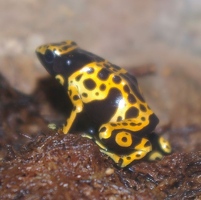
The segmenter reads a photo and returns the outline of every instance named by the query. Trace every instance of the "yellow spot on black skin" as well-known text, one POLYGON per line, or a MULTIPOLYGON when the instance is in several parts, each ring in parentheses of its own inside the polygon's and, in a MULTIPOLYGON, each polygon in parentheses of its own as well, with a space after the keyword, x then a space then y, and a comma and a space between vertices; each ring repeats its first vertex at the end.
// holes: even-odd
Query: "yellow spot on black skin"
MULTIPOLYGON (((36 51, 41 62, 51 74, 55 74, 55 78, 59 81, 61 85, 65 86, 69 97, 73 105, 73 109, 62 130, 65 135, 70 131, 74 122, 79 116, 78 114, 84 112, 88 114, 95 114, 89 112, 96 112, 97 116, 103 111, 105 106, 103 102, 111 103, 111 109, 116 106, 115 111, 105 110, 105 114, 109 120, 100 124, 99 131, 93 135, 87 133, 82 136, 95 140, 94 141, 100 148, 101 152, 107 155, 114 160, 115 163, 121 167, 125 167, 134 161, 142 159, 150 152, 152 152, 152 144, 146 137, 153 131, 158 122, 157 118, 142 97, 140 89, 134 76, 130 75, 127 71, 97 56, 79 48, 75 42, 69 40, 59 43, 52 43, 38 47, 36 51), (59 60, 63 60, 58 64, 67 62, 69 66, 63 66, 62 70, 66 73, 57 73, 60 69, 56 71, 57 64, 53 62, 55 57, 59 60), (70 58, 75 56, 78 59, 86 61, 81 67, 76 66, 71 66, 75 60, 71 62, 70 58), (90 110, 86 110, 86 106, 90 107, 93 102, 100 102, 95 111, 90 110), (50 63, 44 64, 46 52, 50 53, 50 61, 55 64, 53 68, 50 63), (112 98, 110 94, 113 96, 112 89, 114 92, 114 88, 118 95, 112 98), (138 139, 139 143, 134 142, 136 136, 138 139), (120 150, 114 148, 120 148, 123 152, 118 152, 120 150), (67 70, 71 68, 71 72, 67 70), (111 146, 115 146, 112 150, 111 146)), ((150 160, 154 160, 160 158, 165 154, 171 153, 171 147, 168 141, 161 137, 157 142, 161 150, 155 150, 150 155, 150 160)), ((93 130, 94 127, 89 127, 93 130)))
POLYGON ((36 52, 38 52, 44 55, 47 49, 48 49, 52 51, 56 52, 57 55, 60 55, 68 53, 77 48, 77 45, 72 41, 67 40, 67 41, 62 42, 57 44, 53 43, 52 44, 39 46, 36 50, 36 52), (69 47, 67 48, 65 50, 65 47, 69 47))
POLYGON ((115 141, 119 146, 123 147, 127 147, 131 146, 132 142, 132 137, 130 133, 124 132, 120 132, 116 135, 115 140, 115 141))
POLYGON ((61 85, 64 85, 65 80, 64 80, 63 76, 59 75, 58 74, 55 78, 58 80, 61 85))

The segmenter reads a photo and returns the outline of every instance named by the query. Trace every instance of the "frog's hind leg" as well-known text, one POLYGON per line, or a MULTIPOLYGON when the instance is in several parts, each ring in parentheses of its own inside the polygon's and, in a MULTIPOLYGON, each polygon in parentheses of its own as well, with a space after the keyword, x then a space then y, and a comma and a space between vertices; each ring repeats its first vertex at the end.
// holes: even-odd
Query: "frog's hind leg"
POLYGON ((115 164, 116 162, 119 167, 125 167, 135 160, 139 160, 145 157, 147 153, 148 153, 152 150, 152 146, 149 140, 141 135, 138 134, 129 129, 123 128, 122 130, 122 126, 119 122, 117 123, 109 123, 102 125, 100 129, 99 130, 99 141, 95 143, 97 143, 101 149, 101 152, 105 153, 107 155, 114 160, 115 164))
POLYGON ((109 156, 118 166, 122 168, 127 166, 133 162, 134 161, 139 160, 143 158, 152 150, 152 146, 149 140, 138 133, 136 133, 132 130, 124 128, 122 128, 122 123, 125 123, 125 121, 121 122, 115 123, 109 123, 103 124, 100 128, 98 132, 97 130, 98 135, 95 133, 92 135, 88 133, 82 134, 82 136, 93 140, 99 147, 101 152, 109 156))
POLYGON ((151 148, 149 148, 145 151, 139 149, 143 148, 142 147, 142 143, 146 143, 148 141, 145 139, 143 139, 139 146, 136 146, 136 148, 132 153, 125 155, 119 155, 115 153, 109 151, 99 140, 95 140, 91 135, 87 134, 82 134, 82 137, 85 137, 94 140, 95 143, 100 147, 100 151, 110 157, 118 166, 122 168, 125 167, 135 160, 139 160, 143 158, 147 153, 146 151, 152 151, 151 150, 151 148), (139 150, 137 150, 138 148, 139 150))
POLYGON ((112 159, 113 159, 116 164, 120 167, 123 168, 127 166, 133 162, 134 161, 139 160, 145 157, 147 153, 151 151, 152 149, 152 147, 148 140, 146 138, 142 138, 140 144, 134 148, 132 152, 127 154, 119 154, 111 152, 107 150, 103 149, 100 150, 101 152, 107 155, 112 159))

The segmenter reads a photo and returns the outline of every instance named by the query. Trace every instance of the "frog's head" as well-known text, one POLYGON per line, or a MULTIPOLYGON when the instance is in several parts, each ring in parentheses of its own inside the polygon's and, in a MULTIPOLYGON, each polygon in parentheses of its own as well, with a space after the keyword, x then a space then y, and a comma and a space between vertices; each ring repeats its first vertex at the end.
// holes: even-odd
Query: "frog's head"
POLYGON ((84 65, 91 62, 92 60, 91 56, 87 56, 86 52, 78 47, 76 43, 72 41, 68 40, 63 42, 57 43, 52 43, 40 46, 36 49, 36 53, 41 63, 46 69, 49 73, 55 77, 59 75, 67 77, 71 76, 70 75, 78 70, 84 65))

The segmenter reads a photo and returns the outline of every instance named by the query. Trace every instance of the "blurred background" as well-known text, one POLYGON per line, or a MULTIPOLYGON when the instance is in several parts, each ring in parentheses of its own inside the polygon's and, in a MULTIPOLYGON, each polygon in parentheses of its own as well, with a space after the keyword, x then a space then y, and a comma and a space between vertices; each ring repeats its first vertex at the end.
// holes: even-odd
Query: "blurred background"
POLYGON ((171 122, 175 127, 179 127, 190 124, 200 124, 201 118, 201 26, 201 0, 142 0, 144 1, 132 0, 123 1, 117 0, 104 1, 82 0, 42 0, 9 0, 0 2, 0 72, 8 81, 11 85, 20 91, 27 94, 31 94, 34 90, 39 79, 48 75, 44 68, 39 63, 35 55, 35 48, 39 45, 49 42, 58 42, 69 39, 77 42, 81 47, 98 55, 122 67, 131 68, 146 65, 153 65, 156 69, 155 74, 138 78, 140 85, 149 104, 157 114, 161 120, 161 124, 165 124, 171 122))

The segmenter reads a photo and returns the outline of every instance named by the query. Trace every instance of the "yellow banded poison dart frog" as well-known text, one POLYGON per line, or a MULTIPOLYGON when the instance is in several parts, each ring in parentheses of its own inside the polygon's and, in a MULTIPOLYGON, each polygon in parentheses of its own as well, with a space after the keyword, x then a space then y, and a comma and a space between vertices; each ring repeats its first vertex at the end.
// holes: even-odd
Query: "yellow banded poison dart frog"
POLYGON ((74 131, 81 131, 85 133, 84 136, 94 140, 102 152, 112 158, 116 164, 122 168, 128 166, 131 162, 144 158, 148 160, 154 160, 162 158, 165 155, 171 153, 171 146, 167 140, 153 132, 159 121, 156 116, 146 103, 140 91, 136 78, 125 70, 111 63, 100 57, 78 47, 76 43, 72 41, 66 41, 59 43, 53 43, 40 46, 36 50, 37 56, 42 64, 50 74, 56 78, 65 89, 73 105, 73 109, 62 130, 64 134, 74 131))

